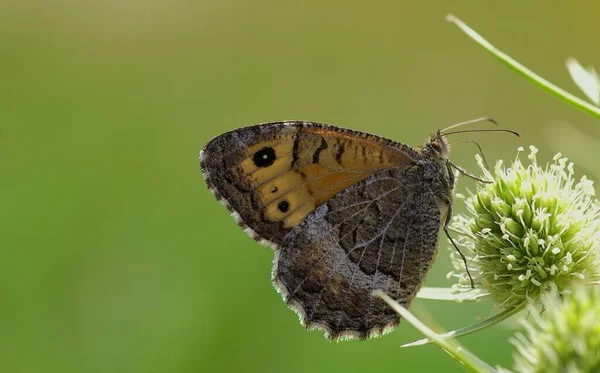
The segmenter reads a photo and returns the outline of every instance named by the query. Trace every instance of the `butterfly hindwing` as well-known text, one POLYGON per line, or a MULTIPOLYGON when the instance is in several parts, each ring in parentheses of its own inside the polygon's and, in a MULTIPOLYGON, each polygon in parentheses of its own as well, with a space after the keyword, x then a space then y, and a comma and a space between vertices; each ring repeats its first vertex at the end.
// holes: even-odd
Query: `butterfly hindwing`
POLYGON ((311 122, 277 122, 243 128, 218 136, 206 145, 201 153, 201 167, 208 185, 218 198, 227 206, 238 221, 249 233, 266 244, 278 245, 284 236, 297 226, 318 207, 349 187, 364 180, 379 171, 394 168, 405 168, 414 164, 415 151, 408 146, 372 135, 311 122))
POLYGON ((289 234, 276 254, 273 279, 289 305, 299 313, 303 324, 310 328, 324 329, 329 338, 354 337, 364 338, 383 333, 396 325, 399 321, 398 315, 380 299, 371 296, 372 290, 381 289, 407 308, 416 294, 435 256, 441 214, 439 197, 430 191, 421 169, 415 167, 404 170, 396 168, 382 171, 351 187, 326 202, 289 234))

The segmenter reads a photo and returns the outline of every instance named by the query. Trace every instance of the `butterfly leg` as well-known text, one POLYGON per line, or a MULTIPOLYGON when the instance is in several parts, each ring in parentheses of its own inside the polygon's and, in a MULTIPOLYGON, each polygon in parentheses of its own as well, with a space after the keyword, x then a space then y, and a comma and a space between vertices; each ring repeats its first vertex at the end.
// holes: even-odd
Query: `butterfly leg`
POLYGON ((472 174, 454 163, 448 160, 447 163, 449 165, 458 171, 463 175, 470 178, 483 183, 489 184, 493 183, 493 181, 487 180, 485 180, 472 174))
POLYGON ((449 225, 452 215, 453 206, 452 202, 448 200, 446 203, 448 207, 445 220, 444 226, 443 228, 444 232, 454 247, 461 257, 464 263, 466 272, 469 277, 471 285, 473 289, 475 288, 474 281, 469 270, 466 258, 453 239, 450 234, 448 229, 449 225))

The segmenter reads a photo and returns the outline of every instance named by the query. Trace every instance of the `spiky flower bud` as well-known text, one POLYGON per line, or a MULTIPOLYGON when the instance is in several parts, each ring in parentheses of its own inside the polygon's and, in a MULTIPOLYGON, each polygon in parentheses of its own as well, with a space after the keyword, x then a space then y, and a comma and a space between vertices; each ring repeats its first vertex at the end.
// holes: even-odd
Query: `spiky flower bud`
MULTIPOLYGON (((554 157, 552 163, 543 167, 538 166, 536 157, 537 149, 531 145, 530 164, 526 166, 521 163, 518 155, 510 167, 504 167, 501 161, 496 164, 493 175, 484 168, 480 156, 477 161, 485 174, 493 183, 479 185, 475 194, 471 194, 466 200, 468 214, 455 216, 450 228, 457 233, 456 242, 469 259, 469 266, 477 287, 490 295, 498 306, 513 307, 529 299, 537 299, 543 291, 554 285, 561 292, 575 279, 591 282, 600 279, 600 206, 595 198, 593 183, 584 176, 576 183, 573 164, 559 154, 554 157)), ((456 289, 470 285, 462 260, 456 252, 452 251, 451 255, 456 272, 450 273, 459 278, 456 289)))
POLYGON ((514 368, 517 372, 528 373, 578 372, 583 373, 600 372, 600 286, 588 286, 586 287, 576 287, 571 294, 565 294, 561 297, 557 292, 548 292, 542 296, 543 307, 541 311, 530 306, 529 319, 521 321, 526 330, 527 336, 517 333, 511 342, 518 348, 515 354, 514 368))

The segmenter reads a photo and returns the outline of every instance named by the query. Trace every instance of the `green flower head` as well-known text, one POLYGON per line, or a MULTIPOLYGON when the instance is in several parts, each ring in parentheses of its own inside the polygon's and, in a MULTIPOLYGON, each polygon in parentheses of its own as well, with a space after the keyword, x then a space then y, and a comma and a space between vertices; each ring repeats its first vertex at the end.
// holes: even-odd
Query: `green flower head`
POLYGON ((571 294, 565 294, 561 297, 557 292, 548 292, 542 296, 543 309, 541 314, 534 307, 530 307, 530 315, 528 320, 522 322, 528 336, 518 333, 511 341, 517 348, 514 367, 516 371, 526 373, 549 372, 583 372, 600 372, 600 286, 589 286, 585 287, 576 287, 571 294))
MULTIPOLYGON (((494 181, 489 184, 479 184, 476 193, 465 199, 469 214, 455 216, 450 228, 458 234, 456 242, 469 259, 469 266, 477 287, 492 297, 496 304, 502 307, 514 307, 530 299, 537 299, 543 291, 553 286, 562 292, 574 279, 592 283, 600 278, 600 206, 595 198, 592 182, 584 176, 576 183, 573 164, 559 154, 553 158, 553 162, 544 167, 538 166, 536 157, 537 149, 531 145, 529 157, 530 164, 526 166, 522 164, 518 155, 510 167, 505 167, 500 160, 495 166, 493 175, 483 167, 481 157, 476 158, 487 178, 494 181)), ((456 271, 449 274, 458 277, 457 290, 471 286, 459 253, 452 251, 451 256, 456 271)))

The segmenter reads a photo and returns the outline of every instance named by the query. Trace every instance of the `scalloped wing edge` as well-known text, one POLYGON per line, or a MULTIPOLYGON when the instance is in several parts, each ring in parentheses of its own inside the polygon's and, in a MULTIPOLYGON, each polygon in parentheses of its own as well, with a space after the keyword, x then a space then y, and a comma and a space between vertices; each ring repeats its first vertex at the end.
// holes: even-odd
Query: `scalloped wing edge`
POLYGON ((254 240, 263 246, 269 247, 275 251, 277 250, 278 245, 262 237, 246 224, 239 214, 214 186, 211 180, 210 172, 203 166, 204 162, 204 147, 199 154, 201 173, 208 188, 218 201, 225 207, 236 222, 239 227, 254 240))

